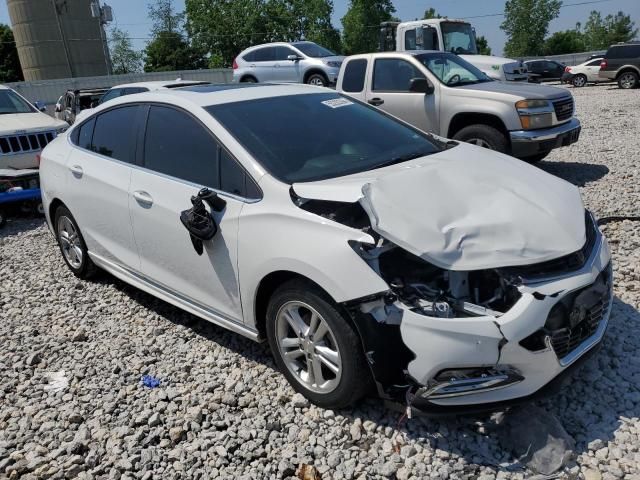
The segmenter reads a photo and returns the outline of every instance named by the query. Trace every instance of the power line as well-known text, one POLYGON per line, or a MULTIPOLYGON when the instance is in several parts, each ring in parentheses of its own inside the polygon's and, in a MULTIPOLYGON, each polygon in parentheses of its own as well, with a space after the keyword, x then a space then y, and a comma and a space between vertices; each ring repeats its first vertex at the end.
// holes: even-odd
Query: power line
MULTIPOLYGON (((603 3, 612 1, 614 0, 592 0, 588 1, 580 2, 576 3, 566 4, 561 5, 560 9, 561 8, 591 4, 603 3)), ((462 19, 468 19, 483 18, 494 17, 505 16, 504 12, 500 13, 496 13, 479 15, 474 16, 460 17, 462 19)))

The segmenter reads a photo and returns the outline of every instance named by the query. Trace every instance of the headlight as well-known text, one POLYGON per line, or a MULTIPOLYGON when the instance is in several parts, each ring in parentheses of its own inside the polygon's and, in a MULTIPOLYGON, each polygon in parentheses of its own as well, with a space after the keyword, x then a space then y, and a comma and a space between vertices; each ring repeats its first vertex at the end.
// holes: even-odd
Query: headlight
POLYGON ((553 123, 553 108, 549 101, 535 99, 537 100, 524 100, 518 101, 515 105, 519 115, 523 129, 527 130, 545 128, 551 127, 553 123))
POLYGON ((340 67, 342 62, 336 61, 327 61, 323 62, 329 67, 338 68, 340 67))

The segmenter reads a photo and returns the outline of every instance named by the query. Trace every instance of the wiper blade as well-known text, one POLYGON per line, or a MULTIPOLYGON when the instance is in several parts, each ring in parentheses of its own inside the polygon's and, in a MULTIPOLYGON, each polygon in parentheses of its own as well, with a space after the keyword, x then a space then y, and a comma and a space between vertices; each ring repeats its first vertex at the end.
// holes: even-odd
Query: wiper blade
POLYGON ((391 158, 391 159, 373 166, 367 170, 372 170, 404 162, 418 158, 419 158, 430 154, 434 152, 414 152, 407 154, 391 158))

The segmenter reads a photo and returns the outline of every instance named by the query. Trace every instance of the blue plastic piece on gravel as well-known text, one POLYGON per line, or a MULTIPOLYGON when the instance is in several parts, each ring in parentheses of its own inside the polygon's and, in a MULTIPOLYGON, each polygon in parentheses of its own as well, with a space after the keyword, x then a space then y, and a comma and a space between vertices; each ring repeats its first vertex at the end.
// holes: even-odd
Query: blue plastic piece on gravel
POLYGON ((155 388, 159 386, 160 384, 160 380, 150 375, 144 375, 142 378, 142 382, 145 387, 151 388, 155 388))

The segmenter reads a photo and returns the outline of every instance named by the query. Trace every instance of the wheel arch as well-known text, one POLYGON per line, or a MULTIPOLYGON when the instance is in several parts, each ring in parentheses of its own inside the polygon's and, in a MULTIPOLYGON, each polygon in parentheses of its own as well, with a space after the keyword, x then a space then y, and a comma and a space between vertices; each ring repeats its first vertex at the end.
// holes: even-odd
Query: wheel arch
POLYGON ((484 124, 495 128, 504 134, 508 140, 508 130, 500 117, 496 115, 488 113, 472 112, 462 112, 454 115, 450 122, 447 134, 447 138, 453 138, 453 136, 463 128, 477 124, 484 124))
POLYGON ((256 83, 259 83, 257 78, 255 75, 251 74, 245 74, 240 78, 239 82, 243 82, 247 80, 246 79, 250 78, 254 79, 256 83))
POLYGON ((625 73, 631 72, 636 74, 636 75, 640 76, 640 69, 634 66, 630 65, 626 65, 619 70, 616 75, 616 80, 618 80, 621 75, 625 73))
POLYGON ((304 83, 306 83, 310 76, 314 74, 319 74, 323 76, 327 82, 328 84, 329 80, 327 75, 322 69, 315 67, 313 67, 309 69, 304 73, 303 82, 304 83))
POLYGON ((62 206, 68 209, 68 207, 58 198, 54 198, 50 203, 48 209, 47 208, 48 217, 49 217, 52 228, 55 229, 54 221, 55 219, 55 213, 58 208, 62 206))

